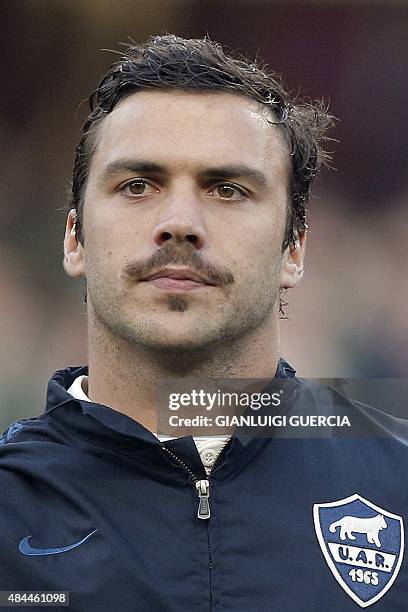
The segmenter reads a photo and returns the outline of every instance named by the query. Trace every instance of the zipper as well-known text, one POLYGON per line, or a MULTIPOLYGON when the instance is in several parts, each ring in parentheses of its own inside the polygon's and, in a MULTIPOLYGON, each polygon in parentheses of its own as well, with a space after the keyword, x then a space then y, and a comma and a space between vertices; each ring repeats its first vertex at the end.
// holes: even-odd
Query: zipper
POLYGON ((221 448, 212 466, 207 478, 203 479, 198 478, 191 469, 187 466, 185 462, 181 459, 172 451, 162 444, 161 449, 165 452, 181 466, 190 476, 190 478, 194 485, 197 491, 199 499, 197 514, 197 518, 205 520, 211 517, 209 500, 210 494, 210 477, 220 458, 222 452, 231 441, 232 437, 230 437, 221 448))
MULTIPOLYGON (((223 451, 231 441, 232 437, 230 437, 221 448, 215 459, 210 471, 206 479, 199 479, 182 459, 164 445, 161 445, 161 449, 181 467, 188 473, 198 493, 199 501, 197 514, 197 518, 202 519, 209 519, 211 515, 210 512, 209 497, 210 481, 209 479, 217 464, 223 451)), ((209 523, 207 523, 208 552, 209 566, 209 601, 210 611, 213 610, 213 594, 212 579, 213 563, 209 532, 209 523)))

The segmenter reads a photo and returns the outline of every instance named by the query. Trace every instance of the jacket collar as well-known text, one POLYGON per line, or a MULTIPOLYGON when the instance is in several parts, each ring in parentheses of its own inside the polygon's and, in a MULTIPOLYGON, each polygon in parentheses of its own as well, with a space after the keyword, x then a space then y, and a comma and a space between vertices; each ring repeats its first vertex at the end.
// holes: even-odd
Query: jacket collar
MULTIPOLYGON (((55 415, 51 413, 58 413, 58 418, 64 426, 79 430, 85 435, 94 437, 99 435, 110 438, 114 442, 131 442, 137 439, 151 444, 158 445, 162 443, 150 431, 134 419, 107 406, 100 404, 76 399, 67 391, 77 377, 83 375, 88 375, 88 365, 74 366, 59 370, 53 375, 48 384, 45 415, 55 415), (82 414, 85 418, 81 419, 77 418, 82 414), (58 409, 65 407, 64 412, 58 409)), ((270 382, 267 389, 277 383, 277 379, 292 379, 295 388, 297 386, 296 371, 281 356, 279 360, 275 376, 270 382)), ((236 436, 245 447, 251 438, 238 432, 236 436)), ((177 441, 170 440, 170 444, 177 441)))

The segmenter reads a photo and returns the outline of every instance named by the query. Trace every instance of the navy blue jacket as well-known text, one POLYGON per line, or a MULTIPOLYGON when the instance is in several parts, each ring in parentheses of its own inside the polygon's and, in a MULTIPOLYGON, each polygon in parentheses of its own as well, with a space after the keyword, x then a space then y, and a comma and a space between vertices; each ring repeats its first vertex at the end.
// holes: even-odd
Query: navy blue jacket
MULTIPOLYGON (((408 472, 406 443, 401 435, 321 438, 258 438, 236 433, 221 454, 209 478, 211 517, 202 521, 196 516, 199 502, 195 481, 208 479, 191 436, 162 443, 135 420, 105 406, 76 400, 66 391, 77 376, 88 373, 86 367, 59 370, 49 382, 46 409, 43 415, 13 423, 0 440, 0 532, 0 591, 69 591, 71 612, 184 612, 284 612, 352 612, 372 604, 377 612, 408 610, 408 578, 402 525, 408 521, 408 472)), ((334 391, 295 377, 295 371, 281 359, 276 376, 293 379, 293 403, 306 413, 314 401, 330 406, 343 401, 334 391)), ((369 421, 374 430, 389 426, 389 418, 363 411, 359 418, 369 421)))

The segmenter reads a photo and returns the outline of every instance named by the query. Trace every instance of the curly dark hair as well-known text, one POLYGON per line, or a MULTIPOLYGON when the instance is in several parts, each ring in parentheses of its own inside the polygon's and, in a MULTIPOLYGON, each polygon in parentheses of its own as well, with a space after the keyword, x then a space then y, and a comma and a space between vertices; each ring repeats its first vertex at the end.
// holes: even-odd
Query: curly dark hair
POLYGON ((290 192, 282 251, 294 244, 297 237, 308 228, 306 220, 306 205, 309 200, 311 185, 320 167, 331 160, 330 154, 322 148, 329 139, 326 132, 333 124, 333 117, 329 115, 323 101, 305 103, 299 102, 290 96, 278 75, 269 71, 257 60, 251 61, 242 56, 234 56, 225 52, 221 45, 206 37, 202 39, 186 39, 171 34, 152 37, 142 44, 128 44, 119 61, 112 64, 89 99, 90 113, 83 127, 82 136, 76 151, 68 206, 77 212, 75 227, 78 241, 84 244, 82 225, 85 189, 96 138, 97 128, 119 101, 129 94, 144 90, 169 90, 225 92, 243 96, 255 101, 269 110, 271 124, 279 126, 288 144, 291 161, 290 192))

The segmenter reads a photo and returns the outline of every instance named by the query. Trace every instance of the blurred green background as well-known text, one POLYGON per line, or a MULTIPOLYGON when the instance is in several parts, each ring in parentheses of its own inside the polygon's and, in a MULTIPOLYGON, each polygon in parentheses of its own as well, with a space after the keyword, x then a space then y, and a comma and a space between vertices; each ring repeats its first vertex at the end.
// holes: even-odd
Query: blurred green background
POLYGON ((289 320, 281 322, 282 353, 302 376, 325 377, 407 377, 406 359, 408 346, 407 314, 408 292, 407 273, 408 117, 407 112, 408 2, 383 1, 165 0, 1 0, 1 94, 0 268, 1 308, 0 426, 3 430, 12 419, 42 413, 47 380, 56 369, 86 363, 86 321, 82 282, 65 277, 61 263, 65 217, 64 208, 74 152, 88 107, 84 102, 116 55, 100 49, 121 49, 117 43, 170 32, 191 38, 207 34, 237 51, 266 58, 271 69, 281 74, 289 88, 307 98, 327 97, 332 111, 340 120, 333 135, 341 142, 333 143, 336 171, 322 174, 310 205, 310 224, 305 277, 300 287, 287 294, 289 320))

